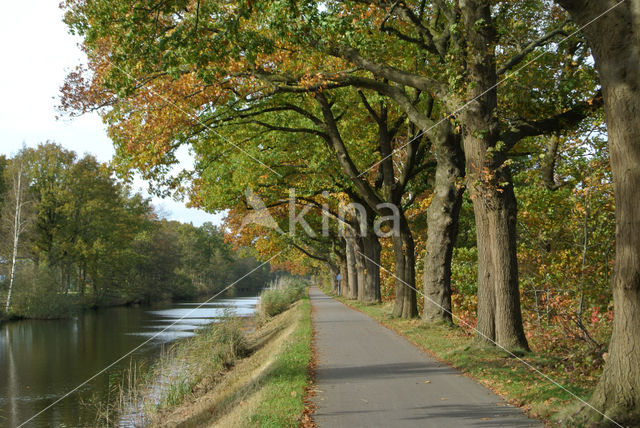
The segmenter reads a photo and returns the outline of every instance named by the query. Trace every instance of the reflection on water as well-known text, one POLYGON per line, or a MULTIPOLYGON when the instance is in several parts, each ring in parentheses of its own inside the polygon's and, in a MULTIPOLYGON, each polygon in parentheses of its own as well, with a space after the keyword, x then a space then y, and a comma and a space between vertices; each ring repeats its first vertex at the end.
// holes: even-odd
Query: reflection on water
MULTIPOLYGON (((136 361, 153 359, 164 345, 180 338, 192 336, 197 328, 212 322, 224 315, 229 310, 240 316, 252 315, 258 299, 253 297, 214 300, 198 308, 199 303, 178 303, 166 308, 122 307, 91 311, 69 320, 26 320, 7 323, 0 326, 0 426, 15 426, 19 425, 134 348, 149 341, 130 357, 136 361)), ((58 426, 93 426, 95 414, 80 402, 94 395, 106 400, 109 393, 109 386, 119 371, 130 365, 131 359, 127 358, 38 417, 27 426, 41 427, 58 426)))

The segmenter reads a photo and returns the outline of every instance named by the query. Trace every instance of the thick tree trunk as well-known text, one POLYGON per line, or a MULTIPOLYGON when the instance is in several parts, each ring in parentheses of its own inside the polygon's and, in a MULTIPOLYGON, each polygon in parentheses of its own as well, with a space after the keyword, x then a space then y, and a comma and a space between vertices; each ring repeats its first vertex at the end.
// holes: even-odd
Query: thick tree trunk
POLYGON ((369 303, 376 303, 381 302, 380 275, 380 261, 381 247, 377 236, 372 231, 366 235, 368 236, 362 238, 364 250, 366 271, 365 272, 366 278, 364 291, 361 301, 369 303))
POLYGON ((366 284, 366 260, 364 256, 364 245, 361 237, 356 237, 354 240, 354 254, 356 263, 357 279, 358 277, 357 286, 357 301, 364 301, 364 297, 366 284))
POLYGON ((352 231, 347 228, 345 231, 346 251, 346 260, 348 276, 347 281, 345 281, 346 289, 344 296, 350 299, 357 299, 358 291, 358 273, 356 265, 355 246, 355 238, 352 231))
POLYGON ((343 258, 339 264, 340 274, 341 278, 338 285, 339 289, 338 295, 345 297, 347 296, 348 288, 348 271, 347 267, 346 258, 343 258))
MULTIPOLYGON (((476 337, 476 342, 489 346, 493 346, 495 338, 495 315, 496 311, 495 290, 492 283, 491 275, 493 270, 492 266, 492 259, 488 245, 480 245, 478 240, 477 250, 478 252, 478 276, 476 337)), ((490 229, 488 217, 480 216, 476 214, 475 219, 477 235, 479 235, 480 231, 486 232, 490 229)))
POLYGON ((430 323, 437 322, 452 323, 451 288, 451 265, 453 250, 458 230, 458 219, 464 191, 464 187, 461 183, 457 183, 464 174, 464 161, 463 156, 460 152, 459 142, 448 132, 440 142, 434 143, 436 154, 438 159, 433 190, 433 199, 427 211, 427 235, 426 252, 424 260, 424 268, 423 287, 425 298, 423 314, 423 320, 430 323))
MULTIPOLYGON (((516 202, 512 185, 496 188, 490 184, 481 190, 482 196, 480 196, 477 188, 472 194, 476 222, 479 259, 482 253, 482 266, 479 270, 478 283, 478 313, 477 338, 481 343, 493 342, 509 350, 529 350, 522 323, 518 277, 518 270, 516 254, 516 202)), ((510 183, 511 178, 507 171, 503 169, 502 183, 510 183)))
POLYGON ((618 85, 604 86, 604 91, 616 205, 616 242, 615 271, 612 283, 614 306, 613 332, 609 346, 609 354, 601 380, 593 396, 592 404, 616 421, 631 425, 640 424, 640 196, 640 104, 640 86, 637 81, 635 87, 630 85, 618 85))
POLYGON ((467 183, 473 203, 476 222, 479 259, 478 286, 478 339, 482 342, 492 342, 510 351, 529 350, 523 328, 520 304, 516 250, 516 217, 517 209, 510 171, 506 165, 495 165, 489 151, 496 146, 500 133, 496 115, 497 99, 496 85, 497 79, 494 50, 495 32, 491 19, 490 2, 483 0, 467 0, 461 4, 464 25, 467 30, 468 50, 469 89, 467 95, 471 101, 460 115, 463 123, 463 140, 467 174, 467 183))
POLYGON ((392 316, 404 318, 414 318, 418 316, 417 302, 415 282, 415 245, 406 220, 401 213, 399 234, 394 234, 393 239, 396 285, 396 297, 393 308, 392 316))
POLYGON ((603 373, 590 402, 599 412, 585 406, 579 416, 585 424, 613 424, 610 419, 605 419, 599 411, 620 424, 631 426, 640 425, 640 197, 640 100, 640 0, 628 0, 607 12, 617 1, 588 2, 572 0, 557 0, 560 4, 568 10, 576 23, 585 27, 584 32, 593 53, 602 85, 616 204, 616 242, 615 269, 612 281, 614 308, 613 332, 609 346, 609 353, 603 373))
POLYGON ((375 214, 373 210, 369 209, 366 216, 356 211, 356 218, 359 224, 358 235, 356 241, 356 260, 359 265, 358 270, 358 282, 359 286, 358 291, 358 300, 369 303, 381 301, 380 282, 380 254, 381 248, 378 238, 375 233, 374 228, 375 214))

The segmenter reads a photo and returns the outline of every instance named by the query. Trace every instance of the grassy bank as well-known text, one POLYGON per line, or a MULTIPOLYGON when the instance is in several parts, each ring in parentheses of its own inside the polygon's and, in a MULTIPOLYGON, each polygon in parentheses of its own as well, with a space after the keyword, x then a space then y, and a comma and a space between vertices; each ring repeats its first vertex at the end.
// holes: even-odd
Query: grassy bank
POLYGON ((561 385, 561 387, 551 382, 529 368, 521 361, 495 348, 481 348, 474 344, 474 339, 460 328, 442 325, 425 325, 419 320, 405 320, 391 317, 391 304, 368 305, 355 301, 337 298, 348 305, 368 315, 389 328, 404 336, 413 343, 438 359, 458 369, 497 393, 513 404, 522 407, 530 416, 542 419, 550 425, 558 424, 558 420, 566 418, 577 401, 568 391, 584 399, 588 399, 596 383, 583 379, 579 382, 563 369, 561 359, 550 355, 530 353, 522 357, 524 361, 561 385))
POLYGON ((260 306, 252 327, 245 321, 232 317, 208 327, 195 337, 181 342, 166 354, 136 388, 136 392, 128 395, 128 405, 119 404, 120 411, 134 409, 134 420, 153 426, 226 426, 297 427, 303 415, 305 390, 309 381, 308 367, 310 362, 312 333, 309 300, 299 282, 292 287, 273 288, 260 306), (269 299, 274 299, 281 310, 276 316, 268 313, 274 306, 269 299))

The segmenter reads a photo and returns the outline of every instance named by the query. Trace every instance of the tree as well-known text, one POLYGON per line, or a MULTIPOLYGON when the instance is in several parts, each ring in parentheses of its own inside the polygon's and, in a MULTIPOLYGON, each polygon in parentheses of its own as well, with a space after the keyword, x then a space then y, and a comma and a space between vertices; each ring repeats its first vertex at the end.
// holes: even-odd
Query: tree
MULTIPOLYGON (((516 249, 516 204, 507 154, 522 139, 575 125, 585 118, 588 107, 598 103, 588 99, 557 112, 549 103, 552 99, 569 95, 575 84, 559 89, 553 97, 533 97, 512 86, 498 93, 498 76, 507 72, 519 63, 537 47, 543 46, 558 33, 557 29, 550 31, 538 24, 532 26, 543 35, 533 34, 537 39, 505 59, 502 66, 498 68, 498 45, 501 53, 512 51, 512 42, 502 39, 499 25, 510 25, 508 8, 492 7, 488 1, 468 1, 452 7, 442 2, 428 3, 429 10, 423 6, 378 2, 368 3, 365 7, 379 6, 386 14, 382 25, 408 49, 420 47, 427 64, 416 66, 399 56, 388 58, 382 49, 371 49, 355 37, 333 37, 303 25, 308 42, 331 55, 344 59, 381 79, 386 79, 397 84, 395 91, 379 83, 358 79, 359 83, 389 94, 425 132, 436 129, 439 121, 434 122, 404 100, 401 91, 403 86, 426 92, 438 102, 456 125, 462 141, 466 166, 466 186, 473 198, 479 256, 478 289, 478 340, 514 350, 528 349, 521 318, 516 249), (533 104, 534 100, 547 105, 546 109, 535 108, 533 119, 515 120, 510 115, 532 116, 522 108, 533 104), (413 29, 414 37, 391 26, 392 18, 401 26, 413 29), (430 77, 439 75, 448 76, 448 80, 430 77)), ((582 77, 581 88, 587 97, 594 95, 587 71, 582 77)), ((334 24, 335 16, 342 16, 343 11, 326 12, 325 25, 334 24)), ((357 26, 368 27, 368 22, 354 21, 346 35, 359 30, 357 26)), ((545 12, 532 13, 543 23, 551 22, 545 12)), ((551 67, 563 66, 553 58, 551 67)), ((529 7, 534 10, 542 8, 540 3, 529 7)), ((454 157, 447 164, 456 165, 454 157)), ((456 151, 443 152, 453 155, 456 151)))
MULTIPOLYGON (((474 200, 481 259, 479 277, 479 339, 511 349, 527 348, 520 315, 517 271, 515 222, 516 207, 506 153, 524 138, 574 125, 584 118, 589 106, 598 104, 592 100, 577 103, 561 112, 536 110, 544 119, 513 120, 508 114, 525 112, 522 105, 515 105, 511 97, 523 96, 520 90, 500 96, 501 109, 498 108, 498 75, 509 71, 537 47, 543 46, 559 32, 555 29, 541 36, 516 52, 498 69, 495 46, 501 43, 497 27, 508 9, 496 8, 495 18, 488 2, 463 3, 459 9, 439 2, 427 5, 398 5, 385 2, 364 2, 351 9, 338 4, 323 11, 300 7, 300 19, 292 24, 289 16, 276 5, 271 5, 277 24, 295 33, 304 46, 346 61, 358 69, 366 70, 380 80, 329 71, 315 74, 336 84, 352 84, 388 95, 404 109, 409 117, 431 137, 441 120, 433 120, 407 101, 405 86, 425 92, 434 98, 444 111, 455 112, 450 118, 456 124, 464 145, 467 171, 466 182, 474 200), (384 27, 396 39, 383 50, 380 44, 368 44, 370 37, 362 35, 384 27), (413 29, 412 36, 390 25, 393 19, 403 28, 413 29), (417 50, 422 61, 417 65, 405 59, 415 56, 417 50), (404 56, 387 54, 394 49, 412 53, 404 56), (448 80, 426 77, 433 75, 449 76, 448 80), (380 15, 376 15, 375 7, 381 8, 380 15), (395 84, 382 83, 383 79, 395 84)), ((584 92, 593 94, 588 72, 583 77, 584 92)), ((575 83, 559 91, 568 95, 575 87, 575 83)), ((543 13, 534 14, 538 18, 552 22, 543 13)), ((548 103, 553 99, 542 96, 537 100, 548 103)), ((509 51, 511 42, 507 42, 500 51, 509 51)), ((446 163, 452 166, 460 163, 453 158, 446 163)), ((530 105, 534 100, 529 96, 523 104, 530 105)), ((447 150, 440 153, 454 155, 456 150, 447 150)), ((448 176, 455 181, 455 174, 448 176)))
MULTIPOLYGON (((80 72, 69 75, 65 105, 80 110, 110 106, 106 113, 124 163, 162 174, 174 159, 175 148, 194 139, 210 122, 201 118, 216 118, 220 105, 231 104, 241 109, 250 103, 279 94, 320 94, 349 85, 391 98, 440 150, 436 150, 442 158, 441 185, 433 212, 442 211, 441 221, 434 221, 432 242, 442 242, 445 251, 433 250, 428 253, 443 258, 429 263, 429 273, 438 276, 429 288, 440 287, 441 300, 446 302, 449 258, 461 186, 462 162, 457 144, 462 140, 467 171, 466 186, 474 197, 481 258, 479 326, 479 338, 510 349, 527 348, 520 316, 515 237, 516 207, 507 153, 522 139, 575 125, 597 106, 588 64, 579 45, 566 54, 549 45, 564 30, 556 26, 563 13, 545 10, 546 2, 533 2, 514 9, 532 23, 530 32, 516 27, 510 1, 493 7, 486 1, 450 5, 444 2, 336 2, 319 9, 317 2, 299 1, 293 5, 269 1, 229 5, 213 2, 162 4, 154 8, 131 7, 128 3, 96 0, 89 3, 68 1, 67 22, 84 36, 91 58, 91 77, 87 81, 80 72), (553 73, 529 73, 499 93, 497 89, 498 76, 509 72, 539 47, 551 54, 544 60, 553 73), (409 94, 431 98, 436 107, 427 109, 428 101, 416 106, 409 94), (545 81, 553 74, 554 83, 545 81)), ((278 162, 264 162, 266 156, 279 161, 280 152, 262 144, 234 144, 235 148, 253 161, 276 166, 278 162)))
POLYGON ((136 237, 152 228, 152 208, 147 200, 137 195, 131 194, 128 188, 111 177, 111 170, 91 156, 86 156, 73 164, 69 169, 60 196, 68 201, 62 208, 66 220, 60 244, 68 258, 67 265, 62 268, 69 272, 65 288, 71 288, 74 284, 83 296, 87 285, 91 282, 94 295, 116 294, 120 291, 126 294, 125 285, 129 280, 128 276, 138 257, 133 247, 136 237), (71 272, 75 272, 75 282, 71 280, 71 272))
POLYGON ((640 124, 637 119, 640 112, 640 4, 638 0, 596 2, 592 1, 558 0, 582 29, 592 51, 602 87, 616 203, 616 244, 615 269, 611 284, 615 310, 613 331, 609 347, 609 354, 604 371, 590 402, 598 411, 585 407, 581 416, 592 423, 607 423, 600 412, 619 423, 634 425, 640 422, 640 304, 640 201, 637 196, 640 189, 640 144, 640 124))
POLYGON ((9 182, 8 194, 4 201, 2 217, 9 228, 11 238, 11 262, 8 293, 5 308, 5 313, 10 311, 12 295, 15 278, 19 247, 21 237, 29 225, 32 219, 28 209, 31 202, 28 197, 29 189, 29 181, 26 175, 22 160, 18 157, 5 172, 3 180, 9 182))
POLYGON ((32 239, 34 256, 37 264, 42 263, 47 266, 56 269, 68 265, 70 257, 66 240, 68 236, 65 232, 68 226, 69 219, 65 210, 70 200, 70 196, 66 187, 69 172, 76 159, 76 154, 52 142, 38 144, 36 149, 28 148, 23 149, 20 156, 24 160, 27 174, 31 179, 31 186, 35 199, 36 217, 32 239))
MULTIPOLYGON (((414 272, 415 266, 415 257, 414 253, 413 242, 407 222, 403 220, 401 228, 401 236, 395 246, 398 257, 397 265, 399 269, 398 275, 398 295, 399 307, 395 311, 398 315, 402 315, 411 317, 417 315, 417 308, 415 294, 415 276, 414 272), (407 294, 406 304, 404 303, 404 294, 407 294), (399 292, 406 289, 406 293, 399 292)), ((252 113, 251 109, 246 107, 259 102, 266 97, 261 96, 253 99, 246 88, 253 89, 253 93, 258 94, 264 89, 260 88, 256 89, 252 88, 253 84, 248 80, 234 80, 234 84, 243 86, 243 90, 239 90, 239 87, 229 89, 227 88, 221 88, 230 94, 234 91, 234 96, 228 95, 224 97, 217 97, 216 102, 221 99, 224 103, 229 104, 233 107, 240 107, 242 114, 238 117, 248 117, 255 116, 257 113, 252 113), (238 92, 242 95, 238 97, 238 92)), ((314 120, 316 126, 321 129, 313 131, 315 134, 326 136, 329 148, 336 153, 338 160, 343 159, 345 152, 345 144, 340 142, 342 137, 336 131, 334 122, 338 122, 337 121, 326 101, 322 106, 323 110, 321 117, 325 116, 323 121, 319 119, 314 120), (327 132, 324 128, 331 128, 327 132)), ((355 257, 355 264, 360 266, 360 271, 370 272, 366 278, 371 280, 373 285, 370 288, 374 290, 378 288, 379 280, 376 279, 377 275, 371 273, 378 272, 377 261, 379 251, 374 250, 377 244, 373 236, 369 236, 369 241, 366 245, 362 244, 361 249, 372 252, 364 256, 365 262, 361 257, 355 257), (369 267, 366 269, 362 269, 363 263, 368 263, 369 267), (365 260, 369 258, 369 263, 365 260)), ((352 192, 359 193, 357 197, 367 202, 371 210, 375 210, 376 203, 382 200, 378 197, 370 197, 373 193, 369 185, 365 184, 365 180, 359 177, 355 169, 347 163, 342 162, 342 167, 348 171, 347 175, 355 183, 349 187, 352 192)), ((390 191, 388 197, 398 201, 407 189, 406 185, 406 181, 412 178, 411 168, 406 168, 403 172, 404 176, 402 178, 405 182, 399 183, 396 190, 395 189, 392 196, 390 191)), ((143 164, 142 158, 147 156, 144 153, 150 154, 145 147, 141 147, 140 141, 137 141, 135 150, 122 150, 122 152, 128 152, 136 166, 143 164), (137 149, 138 154, 134 154, 137 149)), ((122 145, 127 144, 128 149, 132 148, 130 144, 125 142, 133 135, 129 132, 135 132, 138 140, 140 135, 130 127, 136 125, 137 118, 128 125, 120 129, 123 133, 116 131, 118 136, 122 138, 122 145)), ((305 132, 309 129, 301 128, 288 128, 280 126, 268 125, 272 130, 305 132)), ((413 167, 415 151, 414 149, 417 144, 411 144, 407 161, 407 165, 413 167)), ((227 73, 233 72, 232 68, 237 66, 232 62, 216 66, 227 73)), ((314 90, 301 87, 297 89, 293 88, 289 91, 285 90, 284 93, 313 93, 314 90)), ((275 106, 265 110, 272 113, 284 110, 288 110, 286 106, 275 106)), ((295 110, 302 113, 308 118, 313 116, 308 113, 296 104, 293 108, 289 107, 290 110, 295 110)), ((386 184, 386 188, 395 187, 393 182, 395 178, 391 177, 383 180, 386 184)), ((208 112, 205 111, 201 116, 200 123, 212 123, 208 118, 208 112)), ((217 104, 218 108, 210 113, 214 117, 220 117, 220 104, 217 104)), ((374 300, 379 296, 379 292, 375 292, 370 293, 374 300)), ((79 16, 84 13, 81 6, 73 12, 79 12, 79 16)), ((270 85, 268 77, 262 81, 266 85, 270 85)), ((167 157, 162 163, 171 162, 171 158, 167 157)), ((392 159, 386 159, 383 163, 389 164, 392 159)), ((359 243, 362 239, 358 238, 353 244, 359 243)), ((168 149, 164 154, 171 153, 172 149, 168 149)), ((349 277, 354 279, 358 276, 354 274, 349 277)), ((144 25, 145 24, 142 20, 137 22, 144 25)), ((365 225, 366 229, 370 229, 370 225, 365 225)), ((244 64, 250 68, 252 64, 244 64)), ((212 101, 206 101, 210 106, 212 101)), ((361 254, 365 251, 360 251, 356 254, 361 254)), ((145 121, 146 124, 150 124, 150 121, 145 121)), ((206 7, 214 6, 210 4, 206 7)), ((322 98, 318 96, 318 101, 322 98)), ((247 154, 246 149, 243 154, 247 154)), ((232 141, 237 138, 231 138, 232 141)), ((105 23, 107 26, 111 24, 105 23)), ((73 104, 72 100, 69 104, 73 104)), ((356 226, 355 230, 359 230, 356 226)))

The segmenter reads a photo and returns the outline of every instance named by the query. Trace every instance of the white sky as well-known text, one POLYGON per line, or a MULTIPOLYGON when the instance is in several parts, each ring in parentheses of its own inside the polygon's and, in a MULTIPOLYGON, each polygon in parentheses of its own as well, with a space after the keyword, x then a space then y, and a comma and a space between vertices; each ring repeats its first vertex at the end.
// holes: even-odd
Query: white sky
MULTIPOLYGON (((13 155, 24 145, 34 148, 38 143, 51 140, 81 155, 91 153, 101 161, 109 161, 114 151, 100 118, 95 113, 71 120, 57 120, 55 107, 58 103, 58 94, 66 73, 82 61, 84 56, 77 46, 78 39, 68 35, 57 0, 23 0, 3 3, 3 14, 5 18, 0 26, 0 38, 2 42, 2 61, 0 65, 0 154, 13 155)), ((181 202, 154 198, 153 202, 167 218, 200 225, 207 220, 219 224, 222 216, 209 214, 201 210, 189 209, 181 202)), ((189 164, 189 158, 185 157, 185 163, 189 164)), ((138 185, 147 188, 143 182, 138 185)))

